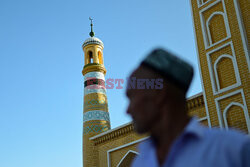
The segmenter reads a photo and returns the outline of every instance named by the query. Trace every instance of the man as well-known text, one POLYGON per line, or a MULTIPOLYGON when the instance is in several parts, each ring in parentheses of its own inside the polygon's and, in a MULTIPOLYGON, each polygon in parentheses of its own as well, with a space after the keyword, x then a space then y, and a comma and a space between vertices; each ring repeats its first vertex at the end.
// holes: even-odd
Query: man
POLYGON ((193 68, 187 63, 168 52, 161 49, 157 49, 144 59, 138 68, 131 74, 127 88, 127 95, 130 101, 127 113, 132 116, 135 129, 139 134, 150 133, 150 138, 139 145, 139 156, 136 157, 132 165, 134 167, 156 167, 160 166, 167 167, 204 167, 208 166, 219 167, 233 167, 250 166, 250 141, 249 137, 240 133, 233 131, 223 131, 216 129, 210 129, 199 124, 195 118, 190 118, 187 113, 186 102, 186 93, 190 85, 193 75, 193 68), (143 83, 155 81, 161 80, 162 87, 154 90, 152 87, 142 86, 143 83), (130 81, 137 79, 137 87, 131 87, 130 81))

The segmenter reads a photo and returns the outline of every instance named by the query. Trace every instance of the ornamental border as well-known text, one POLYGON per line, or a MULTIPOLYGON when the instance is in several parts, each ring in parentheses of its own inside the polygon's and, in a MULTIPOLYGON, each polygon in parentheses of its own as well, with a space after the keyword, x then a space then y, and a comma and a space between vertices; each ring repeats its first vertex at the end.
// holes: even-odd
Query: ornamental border
POLYGON ((88 122, 86 121, 98 120, 102 120, 110 122, 109 113, 104 111, 98 110, 94 110, 90 111, 83 113, 83 123, 88 122))

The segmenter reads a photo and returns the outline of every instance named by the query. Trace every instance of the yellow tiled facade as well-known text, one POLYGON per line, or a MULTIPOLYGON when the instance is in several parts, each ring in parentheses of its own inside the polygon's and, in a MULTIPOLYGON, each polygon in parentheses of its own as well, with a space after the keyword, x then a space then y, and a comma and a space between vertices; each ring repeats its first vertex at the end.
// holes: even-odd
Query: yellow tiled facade
MULTIPOLYGON (((210 127, 231 128, 235 128, 249 134, 250 130, 249 110, 250 106, 250 87, 249 76, 250 68, 248 42, 250 39, 250 23, 249 18, 250 0, 190 0, 192 11, 193 20, 198 58, 203 89, 202 92, 187 99, 187 107, 190 116, 197 116, 202 124, 210 127)), ((98 124, 104 128, 100 131, 95 131, 83 134, 83 159, 84 167, 125 167, 129 166, 133 159, 138 154, 136 147, 140 142, 146 139, 148 135, 139 135, 134 132, 132 122, 113 129, 109 129, 110 125, 108 121, 102 120, 91 120, 84 123, 84 127, 98 124)), ((84 112, 92 111, 100 109, 108 113, 107 96, 97 93, 85 95, 84 104, 84 112), (93 105, 89 105, 91 99, 96 99, 97 102, 93 105)), ((95 49, 95 57, 93 66, 87 67, 83 73, 85 75, 96 70, 105 74, 106 71, 103 65, 102 46, 89 44, 92 47, 85 47, 95 49)), ((89 51, 84 50, 85 54, 85 66, 91 61, 86 59, 89 51)))
POLYGON ((248 45, 249 36, 247 32, 249 33, 249 25, 247 9, 249 9, 249 0, 211 0, 205 2, 201 0, 191 0, 194 26, 196 38, 198 55, 203 84, 203 88, 205 99, 205 105, 211 126, 217 126, 223 128, 228 128, 232 127, 237 128, 249 134, 249 110, 250 104, 249 91, 250 87, 249 82, 249 75, 250 67, 248 45))

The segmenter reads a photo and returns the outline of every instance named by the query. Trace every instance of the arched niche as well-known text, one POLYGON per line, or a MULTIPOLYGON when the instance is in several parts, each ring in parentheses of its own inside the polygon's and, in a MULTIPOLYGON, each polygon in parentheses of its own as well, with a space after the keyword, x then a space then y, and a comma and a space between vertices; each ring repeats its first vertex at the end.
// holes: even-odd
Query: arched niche
POLYGON ((220 91, 231 86, 232 87, 239 83, 240 82, 239 75, 237 67, 236 62, 233 57, 233 56, 225 54, 224 54, 220 56, 219 56, 214 63, 214 71, 216 83, 217 91, 220 91))
POLYGON ((208 38, 209 42, 208 40, 209 45, 211 45, 217 43, 230 36, 230 32, 227 21, 226 22, 225 16, 223 12, 214 12, 214 13, 210 15, 211 16, 207 19, 206 23, 208 38))
POLYGON ((248 133, 249 130, 248 127, 247 122, 249 122, 249 118, 247 118, 247 114, 244 113, 248 111, 244 111, 244 106, 241 104, 237 102, 232 102, 225 108, 223 112, 223 116, 225 127, 228 131, 229 128, 234 128, 242 131, 246 133, 248 133), (248 128, 248 131, 247 130, 248 128))
POLYGON ((103 64, 103 56, 101 51, 99 49, 98 54, 98 56, 99 64, 103 64))
POLYGON ((132 163, 134 159, 138 154, 138 152, 130 150, 123 156, 123 157, 119 163, 118 163, 117 167, 127 167, 131 166, 132 163))
POLYGON ((87 60, 86 64, 93 63, 93 52, 92 51, 88 51, 87 54, 87 60))

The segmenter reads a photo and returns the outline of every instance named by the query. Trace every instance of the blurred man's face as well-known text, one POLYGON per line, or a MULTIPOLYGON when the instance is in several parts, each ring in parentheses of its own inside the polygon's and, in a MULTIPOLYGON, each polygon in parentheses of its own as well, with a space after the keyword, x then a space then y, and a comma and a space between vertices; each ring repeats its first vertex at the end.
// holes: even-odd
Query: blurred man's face
MULTIPOLYGON (((160 114, 161 98, 158 97, 161 96, 162 89, 163 88, 159 89, 159 83, 157 88, 157 83, 155 83, 156 87, 155 88, 157 89, 147 89, 146 85, 144 89, 136 87, 137 88, 129 88, 127 85, 127 96, 129 99, 129 105, 127 111, 128 114, 130 114, 133 120, 134 125, 135 129, 138 133, 142 133, 149 132, 151 128, 154 124, 159 118, 160 114)), ((135 78, 136 76, 136 80, 141 79, 146 79, 150 81, 155 81, 157 78, 159 82, 159 78, 152 70, 141 66, 139 68, 134 71, 130 77, 131 78, 135 78)), ((162 87, 163 85, 163 79, 161 77, 162 83, 162 87)))

